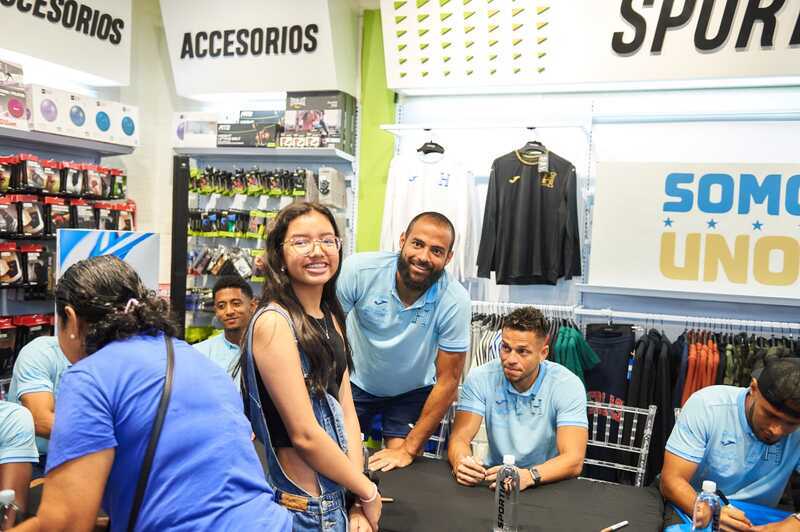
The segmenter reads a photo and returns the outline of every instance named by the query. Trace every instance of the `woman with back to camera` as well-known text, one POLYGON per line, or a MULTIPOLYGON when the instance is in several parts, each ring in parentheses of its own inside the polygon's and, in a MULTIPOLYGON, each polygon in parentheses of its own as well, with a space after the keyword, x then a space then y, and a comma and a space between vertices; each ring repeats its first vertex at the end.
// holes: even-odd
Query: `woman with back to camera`
POLYGON ((180 340, 172 339, 176 329, 167 316, 167 303, 146 290, 134 269, 114 256, 105 256, 80 261, 66 270, 55 291, 59 346, 74 365, 63 374, 57 401, 43 496, 38 516, 23 523, 16 531, 79 532, 92 530, 101 505, 110 517, 112 532, 133 529, 140 531, 180 531, 221 530, 290 532, 292 516, 276 504, 250 439, 251 429, 242 412, 242 399, 225 371, 180 340), (169 398, 138 515, 131 510, 163 392, 169 398), (174 361, 170 372, 167 361, 174 361))
POLYGON ((336 296, 335 285, 341 262, 341 239, 331 212, 326 207, 313 203, 297 203, 284 208, 278 215, 266 241, 266 277, 260 307, 251 320, 242 351, 243 380, 250 419, 257 439, 265 445, 270 478, 278 502, 294 512, 294 531, 308 532, 321 530, 343 532, 348 529, 344 490, 352 491, 358 500, 349 513, 350 531, 367 532, 376 529, 382 506, 377 486, 364 475, 359 425, 352 397, 349 377, 352 361, 345 331, 345 317, 336 296))

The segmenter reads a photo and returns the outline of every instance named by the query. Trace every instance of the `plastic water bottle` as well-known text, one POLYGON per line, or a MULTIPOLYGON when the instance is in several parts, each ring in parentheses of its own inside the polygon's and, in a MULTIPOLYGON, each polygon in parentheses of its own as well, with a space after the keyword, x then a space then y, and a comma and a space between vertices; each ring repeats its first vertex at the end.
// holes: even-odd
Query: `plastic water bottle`
POLYGON ((9 520, 8 518, 11 511, 16 513, 19 509, 15 503, 15 490, 11 489, 8 489, 0 491, 0 530, 4 530, 12 528, 15 520, 9 520))
POLYGON ((503 465, 498 472, 496 479, 495 502, 494 532, 517 532, 518 528, 517 517, 517 506, 520 488, 520 480, 518 471, 515 465, 515 459, 513 455, 504 455, 503 460, 503 465))
POLYGON ((702 484, 702 491, 698 495, 694 506, 692 522, 692 531, 702 531, 717 532, 720 528, 721 501, 716 494, 716 486, 715 482, 706 480, 702 484))
POLYGON ((366 445, 367 441, 366 442, 366 437, 362 432, 361 436, 362 442, 363 464, 363 471, 366 476, 371 477, 370 473, 369 464, 369 450, 366 445))

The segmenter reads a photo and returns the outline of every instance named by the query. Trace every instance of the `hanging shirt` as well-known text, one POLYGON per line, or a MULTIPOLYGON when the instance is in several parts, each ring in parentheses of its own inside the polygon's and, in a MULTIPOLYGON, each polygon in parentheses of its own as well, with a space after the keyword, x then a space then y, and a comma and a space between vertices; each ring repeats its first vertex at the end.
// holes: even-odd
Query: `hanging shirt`
POLYGON ((39 463, 39 454, 36 447, 33 418, 30 412, 25 408, 17 404, 6 401, 0 401, 0 465, 11 463, 39 463))
POLYGON ((695 490, 700 491, 702 480, 714 480, 719 488, 730 499, 774 507, 778 504, 792 471, 800 470, 800 430, 783 438, 773 445, 762 443, 753 433, 745 415, 745 400, 749 390, 730 386, 711 386, 698 391, 691 396, 682 409, 666 446, 666 451, 699 465, 690 482, 695 490))
POLYGON ((503 455, 513 454, 519 467, 529 467, 541 464, 558 455, 556 444, 557 427, 568 426, 588 427, 585 389, 579 379, 563 366, 546 360, 540 363, 539 373, 533 385, 524 392, 517 391, 505 376, 500 360, 494 360, 470 371, 459 395, 457 410, 468 412, 481 416, 485 421, 489 445, 489 465, 502 464, 503 455))
POLYGON ((451 162, 446 153, 444 158, 434 163, 422 161, 416 156, 396 156, 391 162, 387 184, 381 233, 380 250, 391 252, 399 252, 399 237, 405 232, 410 221, 418 214, 428 211, 439 212, 448 218, 454 226, 456 232, 453 250, 453 258, 446 269, 455 279, 462 280, 478 275, 473 261, 477 250, 477 236, 472 229, 472 188, 474 179, 471 173, 451 162))
POLYGON ((581 264, 577 202, 577 181, 575 168, 571 163, 552 152, 548 153, 548 172, 540 174, 538 163, 525 163, 516 150, 497 159, 493 163, 485 209, 477 263, 479 276, 489 278, 491 272, 496 272, 498 284, 516 285, 539 284, 556 284, 559 278, 569 279, 581 275, 581 264))
POLYGON ((225 370, 232 376, 240 354, 240 347, 228 341, 223 332, 196 344, 192 345, 195 349, 225 370))
MULTIPOLYGON (((58 338, 53 336, 43 336, 35 339, 22 348, 15 363, 7 400, 21 404, 21 397, 28 393, 47 392, 53 394, 54 399, 59 389, 62 375, 72 365, 63 353, 58 342, 58 338)), ((45 456, 48 452, 48 439, 37 437, 36 444, 40 454, 45 456)))

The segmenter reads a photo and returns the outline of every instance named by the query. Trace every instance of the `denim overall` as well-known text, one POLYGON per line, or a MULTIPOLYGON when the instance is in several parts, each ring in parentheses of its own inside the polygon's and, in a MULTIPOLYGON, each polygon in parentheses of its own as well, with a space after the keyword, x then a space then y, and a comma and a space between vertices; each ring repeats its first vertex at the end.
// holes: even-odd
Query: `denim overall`
MULTIPOLYGON (((245 348, 246 364, 245 378, 247 383, 249 407, 252 429, 256 436, 265 446, 268 468, 268 481, 274 489, 277 502, 291 511, 293 515, 293 531, 298 532, 347 532, 348 524, 345 503, 345 489, 323 475, 316 474, 321 496, 314 497, 292 482, 283 471, 271 442, 259 394, 252 346, 254 326, 258 318, 266 312, 276 312, 285 318, 292 328, 296 340, 296 333, 290 317, 283 309, 274 305, 269 305, 258 310, 251 320, 248 329, 245 348)), ((345 433, 343 412, 337 399, 326 392, 324 396, 309 393, 316 421, 346 454, 347 442, 345 433)), ((304 377, 308 377, 309 363, 305 354, 300 349, 300 358, 304 377)))

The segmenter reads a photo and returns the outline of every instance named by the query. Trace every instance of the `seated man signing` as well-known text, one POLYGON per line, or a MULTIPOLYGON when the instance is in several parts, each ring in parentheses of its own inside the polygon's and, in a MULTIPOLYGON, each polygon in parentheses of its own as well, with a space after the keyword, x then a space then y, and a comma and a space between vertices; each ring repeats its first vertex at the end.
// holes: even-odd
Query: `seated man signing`
POLYGON ((472 487, 486 480, 493 483, 504 455, 513 454, 520 471, 521 489, 578 476, 582 470, 588 437, 586 392, 579 378, 562 366, 545 360, 549 354, 548 335, 549 325, 539 310, 531 306, 514 310, 504 318, 499 358, 472 370, 465 381, 458 401, 456 417, 448 449, 448 457, 458 483, 472 487), (470 445, 485 418, 489 443, 489 469, 471 454, 470 445))
POLYGON ((720 522, 723 530, 800 530, 800 519, 793 516, 782 522, 764 527, 752 527, 746 515, 735 507, 735 500, 773 507, 777 505, 793 470, 800 470, 800 410, 800 360, 783 358, 769 361, 766 366, 755 371, 749 388, 726 386, 711 386, 694 393, 685 404, 667 443, 660 485, 662 495, 688 515, 692 514, 694 501, 703 480, 712 480, 733 503, 723 507, 720 522))

